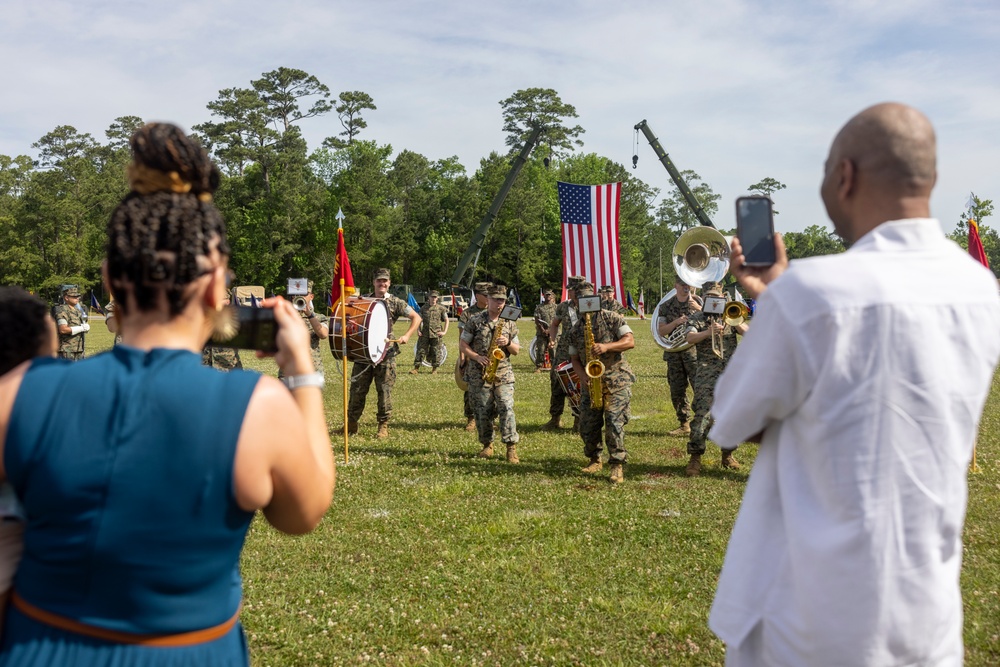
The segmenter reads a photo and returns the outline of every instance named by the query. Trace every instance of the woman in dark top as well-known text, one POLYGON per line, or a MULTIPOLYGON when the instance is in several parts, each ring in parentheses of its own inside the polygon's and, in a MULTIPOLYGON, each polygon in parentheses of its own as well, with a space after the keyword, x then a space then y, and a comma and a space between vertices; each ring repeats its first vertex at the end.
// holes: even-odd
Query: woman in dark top
POLYGON ((132 137, 134 161, 129 170, 132 189, 109 220, 105 280, 115 299, 122 343, 111 351, 75 364, 48 359, 21 364, 0 379, 0 441, 3 445, 0 479, 10 480, 27 513, 24 554, 17 573, 0 655, 0 665, 173 665, 177 664, 246 665, 249 657, 238 618, 241 595, 238 558, 251 517, 258 508, 275 528, 290 533, 306 533, 317 525, 332 500, 335 472, 323 411, 321 378, 315 375, 307 336, 292 305, 282 299, 265 300, 279 326, 277 364, 290 379, 291 390, 273 378, 246 371, 222 373, 200 365, 200 351, 223 319, 229 249, 221 216, 210 201, 219 176, 203 149, 170 124, 149 124, 132 137))

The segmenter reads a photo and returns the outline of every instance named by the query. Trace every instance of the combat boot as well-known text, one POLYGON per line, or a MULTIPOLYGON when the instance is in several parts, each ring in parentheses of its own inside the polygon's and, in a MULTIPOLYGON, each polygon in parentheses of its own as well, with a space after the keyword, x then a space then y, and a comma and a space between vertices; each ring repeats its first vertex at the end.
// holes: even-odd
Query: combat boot
POLYGON ((484 446, 482 450, 477 454, 478 457, 483 458, 490 458, 494 455, 492 443, 491 443, 484 446))
POLYGON ((579 416, 575 416, 572 429, 574 434, 579 434, 580 430, 579 421, 579 416))
POLYGON ((561 417, 557 415, 553 415, 548 422, 541 426, 541 429, 547 431, 558 430, 561 426, 561 417))
POLYGON ((378 429, 376 435, 377 438, 385 438, 389 436, 388 430, 388 426, 387 422, 380 422, 378 425, 378 429))
POLYGON ((519 459, 516 450, 516 445, 507 445, 506 454, 506 458, 507 462, 514 464, 519 464, 519 459))
POLYGON ((722 455, 721 464, 723 468, 731 469, 735 470, 741 467, 738 461, 734 458, 733 453, 736 450, 730 449, 726 450, 722 450, 722 455))
POLYGON ((348 435, 356 435, 358 432, 358 422, 349 420, 348 423, 348 435))
POLYGON ((590 459, 589 465, 581 469, 581 472, 586 473, 592 474, 600 472, 603 467, 602 459, 598 456, 590 459))
POLYGON ((694 477, 699 476, 701 469, 701 454, 692 454, 686 467, 685 472, 688 477, 694 477))
POLYGON ((438 369, 437 367, 433 367, 431 373, 432 375, 437 374, 438 374, 438 369))
POLYGON ((476 430, 476 422, 474 417, 469 418, 465 427, 465 431, 472 432, 476 430))
POLYGON ((419 369, 416 367, 409 371, 409 374, 411 374, 415 375, 419 373, 419 369))
POLYGON ((612 463, 610 467, 610 474, 609 481, 613 484, 618 484, 622 483, 624 478, 623 473, 623 465, 620 463, 612 463))
POLYGON ((542 372, 542 368, 540 367, 536 367, 534 371, 534 374, 538 374, 542 372))
POLYGON ((668 436, 673 436, 677 437, 690 435, 691 430, 689 422, 685 422, 680 424, 678 428, 668 432, 668 436))

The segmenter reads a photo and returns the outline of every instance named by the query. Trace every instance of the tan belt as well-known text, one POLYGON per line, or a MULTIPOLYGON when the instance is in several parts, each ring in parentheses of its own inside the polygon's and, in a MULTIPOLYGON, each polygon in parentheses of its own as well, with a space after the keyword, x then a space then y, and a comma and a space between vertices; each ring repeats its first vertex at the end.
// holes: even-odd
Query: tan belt
POLYGON ((11 603, 27 617, 46 625, 70 632, 115 643, 159 647, 176 647, 196 645, 209 642, 222 637, 230 631, 238 620, 240 609, 229 619, 219 625, 199 630, 174 634, 138 634, 108 629, 94 626, 44 610, 24 600, 17 592, 12 591, 11 603))

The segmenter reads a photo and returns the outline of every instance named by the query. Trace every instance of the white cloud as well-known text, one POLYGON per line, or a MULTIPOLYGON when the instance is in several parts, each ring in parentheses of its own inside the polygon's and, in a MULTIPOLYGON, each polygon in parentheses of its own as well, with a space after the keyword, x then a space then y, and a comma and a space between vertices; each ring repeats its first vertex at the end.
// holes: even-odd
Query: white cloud
MULTIPOLYGON (((982 197, 1000 199, 990 175, 1000 138, 1000 9, 993 0, 884 0, 805 3, 788 0, 721 0, 689 4, 646 0, 507 3, 313 0, 290 0, 284 3, 180 0, 172 4, 118 0, 84 3, 49 0, 6 0, 0 34, 0 58, 11 64, 0 73, 0 154, 31 153, 30 144, 59 124, 70 124, 99 138, 115 117, 131 114, 177 122, 188 128, 209 118, 205 105, 223 88, 248 86, 251 80, 279 66, 297 67, 317 76, 335 92, 363 89, 374 97, 378 110, 369 114, 366 137, 438 158, 457 155, 470 172, 492 150, 504 149, 499 102, 521 87, 551 87, 579 111, 585 148, 630 165, 634 124, 645 117, 679 168, 695 170, 722 195, 719 226, 732 226, 731 202, 751 183, 770 175, 789 185, 778 194, 779 226, 791 231, 826 221, 817 193, 822 162, 834 133, 852 114, 873 103, 891 98, 914 104, 929 114, 939 131, 941 174, 933 208, 950 228, 971 188, 982 197)), ((663 191, 671 187, 668 176, 640 136, 638 177, 663 191)), ((312 146, 341 129, 333 116, 304 122, 303 129, 312 146)))

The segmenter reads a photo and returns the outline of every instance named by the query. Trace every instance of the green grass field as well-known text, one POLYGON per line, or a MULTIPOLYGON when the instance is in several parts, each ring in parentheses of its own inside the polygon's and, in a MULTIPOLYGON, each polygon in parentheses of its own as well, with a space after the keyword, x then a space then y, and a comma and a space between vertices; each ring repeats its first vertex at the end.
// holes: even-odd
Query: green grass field
MULTIPOLYGON (((527 354, 515 358, 520 465, 476 458, 479 447, 474 434, 465 432, 460 394, 450 373, 457 348, 457 326, 446 337, 450 357, 439 375, 407 375, 413 360, 412 345, 402 350, 389 439, 376 441, 374 391, 345 465, 341 431, 332 436, 338 464, 338 483, 333 505, 317 531, 298 539, 281 535, 259 519, 253 523, 244 552, 245 604, 242 616, 255 665, 383 664, 387 665, 722 665, 724 648, 707 627, 707 617, 728 537, 757 448, 738 449, 741 472, 721 471, 718 447, 710 446, 701 478, 685 478, 685 440, 663 435, 678 425, 668 402, 664 363, 644 321, 634 320, 638 348, 627 354, 637 378, 626 439, 630 459, 624 485, 612 487, 605 476, 582 475, 582 442, 568 429, 552 434, 538 429, 548 418, 548 375, 534 375, 527 354)), ((967 665, 1000 665, 1000 385, 995 381, 979 438, 979 472, 971 475, 963 577, 967 665)), ((343 424, 339 366, 325 348, 327 419, 332 430, 343 424)), ((94 350, 108 347, 112 339, 97 320, 88 346, 94 350)), ((245 365, 276 375, 274 363, 245 354, 245 365)), ((523 319, 520 329, 530 338, 531 322, 523 319)))

